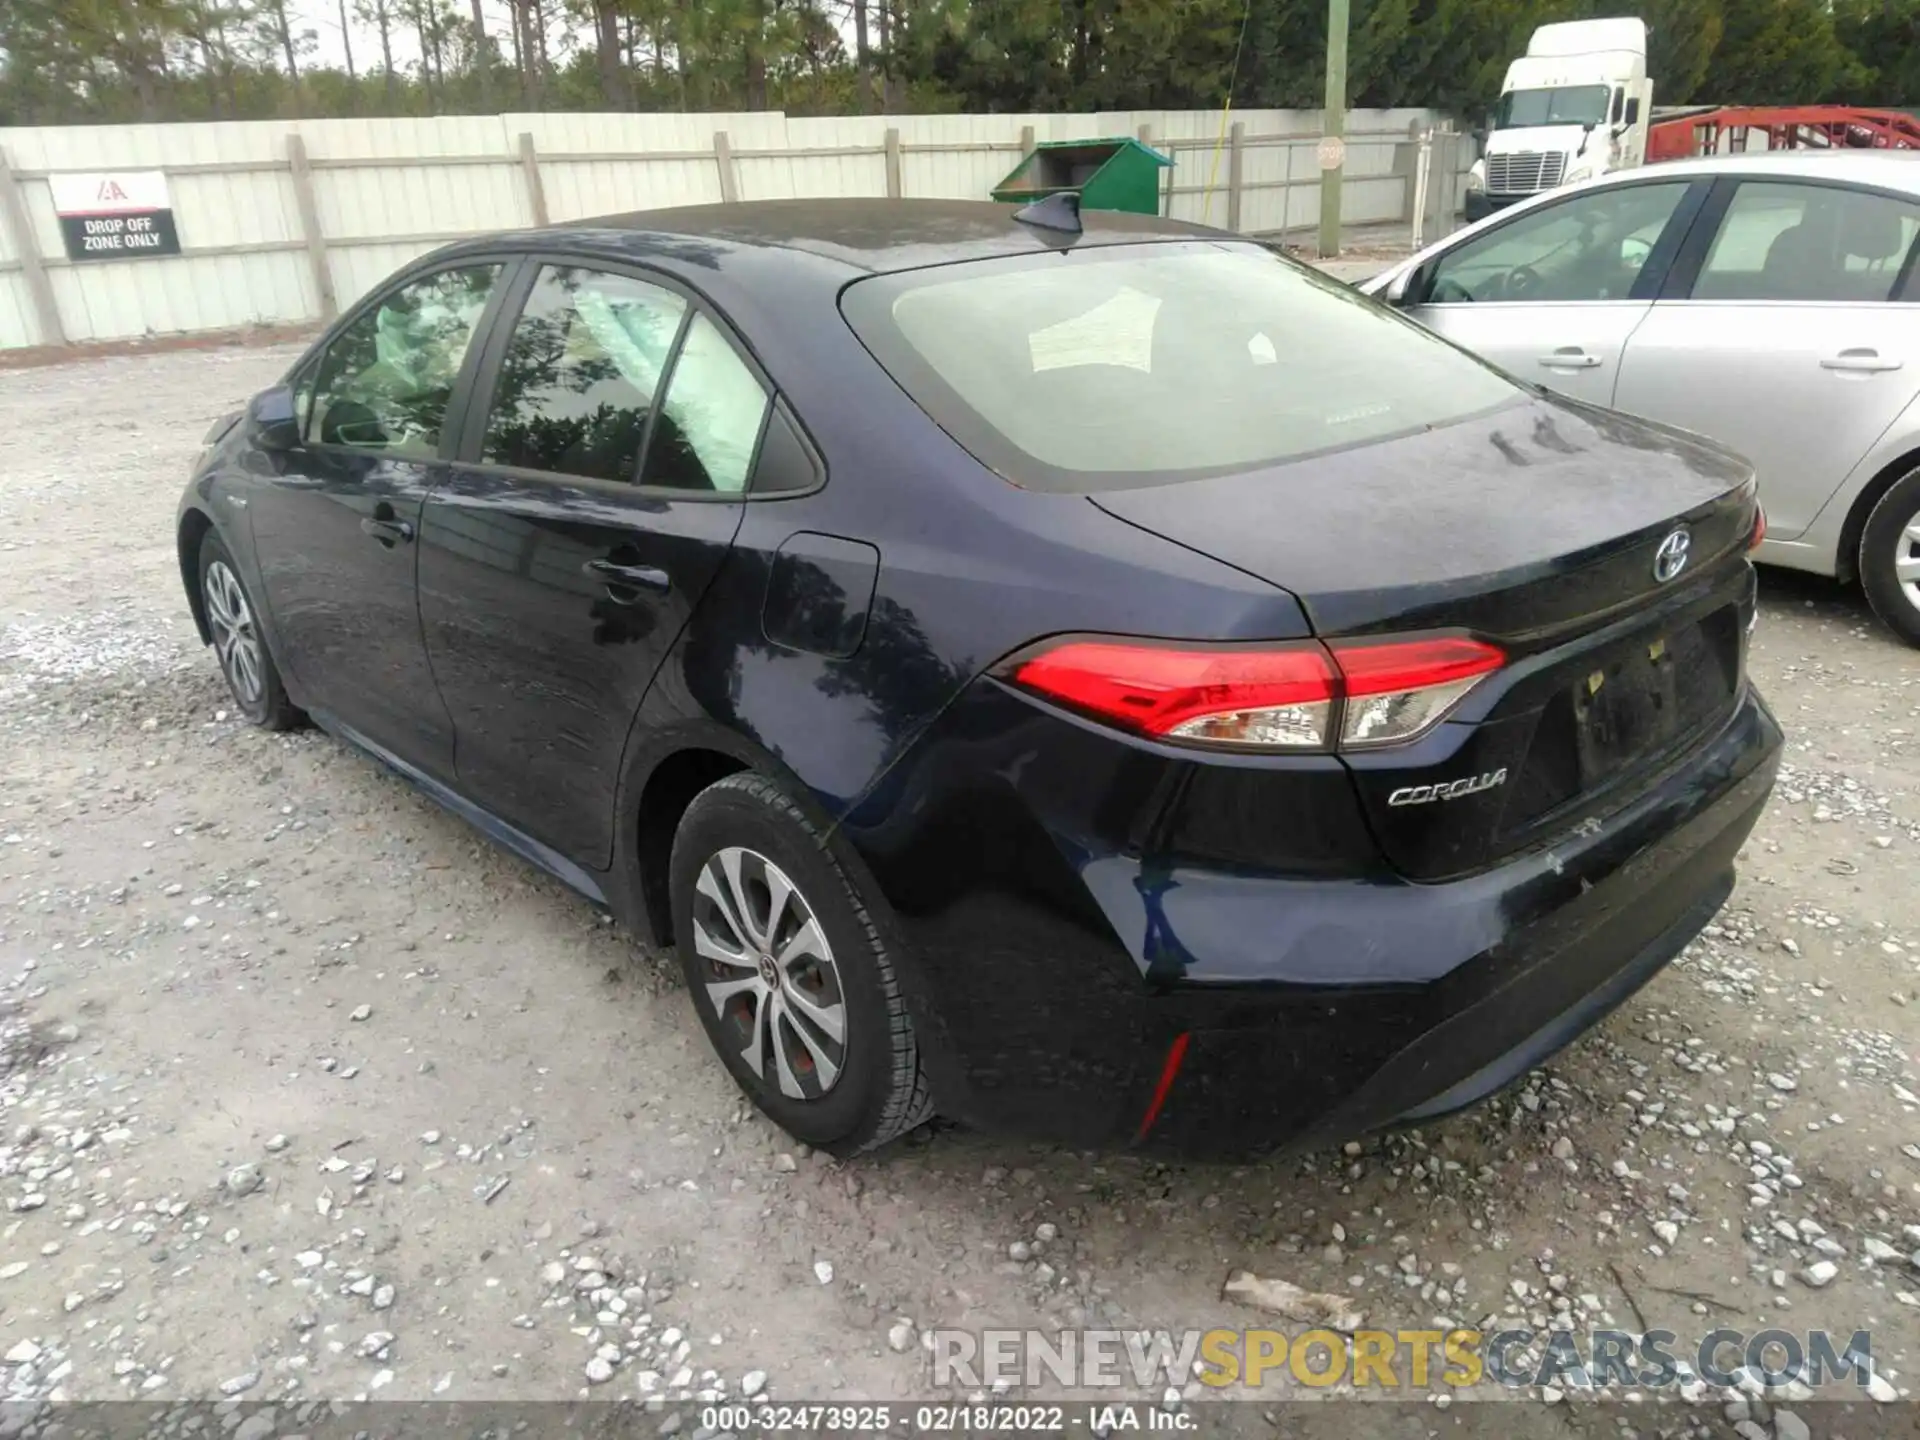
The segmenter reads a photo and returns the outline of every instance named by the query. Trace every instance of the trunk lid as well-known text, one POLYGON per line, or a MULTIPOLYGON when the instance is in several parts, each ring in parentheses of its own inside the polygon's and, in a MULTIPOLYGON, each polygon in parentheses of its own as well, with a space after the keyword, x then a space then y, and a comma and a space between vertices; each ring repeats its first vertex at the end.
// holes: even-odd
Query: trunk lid
POLYGON ((1745 621, 1753 603, 1753 579, 1745 557, 1756 514, 1750 467, 1721 447, 1679 431, 1565 401, 1540 399, 1430 432, 1254 472, 1099 494, 1091 502, 1117 517, 1292 591, 1323 638, 1462 629, 1501 645, 1510 663, 1470 693, 1445 723, 1413 743, 1344 755, 1382 850, 1400 871, 1418 879, 1458 875, 1550 838, 1631 797, 1650 777, 1730 715, 1743 683, 1745 621), (1676 572, 1656 574, 1656 554, 1676 531, 1686 536, 1685 561, 1676 572))
POLYGON ((1322 635, 1459 626, 1494 637, 1522 637, 1591 621, 1646 601, 1665 586, 1653 576, 1654 550, 1681 523, 1689 529, 1687 575, 1743 551, 1754 519, 1750 466, 1717 445, 1677 430, 1571 402, 1539 400, 1417 435, 1239 474, 1099 493, 1089 498, 1110 514, 1294 592, 1322 635))

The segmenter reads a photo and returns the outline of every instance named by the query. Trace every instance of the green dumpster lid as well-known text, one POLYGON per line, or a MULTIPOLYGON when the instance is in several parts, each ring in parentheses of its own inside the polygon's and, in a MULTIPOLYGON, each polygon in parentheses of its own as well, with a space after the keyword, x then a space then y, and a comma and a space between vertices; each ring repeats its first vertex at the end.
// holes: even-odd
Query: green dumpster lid
POLYGON ((1162 166, 1171 168, 1175 162, 1170 157, 1132 137, 1103 137, 1088 139, 1049 140, 1038 142, 1033 150, 1075 149, 1102 146, 1127 147, 1140 152, 1162 166))

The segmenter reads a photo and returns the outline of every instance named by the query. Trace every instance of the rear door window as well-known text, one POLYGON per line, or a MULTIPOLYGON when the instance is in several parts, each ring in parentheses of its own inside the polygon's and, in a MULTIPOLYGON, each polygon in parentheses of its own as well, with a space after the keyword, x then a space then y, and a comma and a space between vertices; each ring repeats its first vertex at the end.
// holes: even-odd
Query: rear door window
POLYGON ((771 403, 770 395, 721 330, 705 315, 695 314, 674 366, 646 458, 642 484, 686 491, 737 495, 746 491, 771 403))
POLYGON ((1787 182, 1741 181, 1689 295, 1696 300, 1874 303, 1894 298, 1894 287, 1907 277, 1909 256, 1920 233, 1920 205, 1884 195, 1830 185, 1787 182))
POLYGON ((500 362, 479 458, 485 463, 600 480, 634 483, 657 394, 688 308, 684 299, 670 290, 624 276, 582 268, 542 265, 500 362))

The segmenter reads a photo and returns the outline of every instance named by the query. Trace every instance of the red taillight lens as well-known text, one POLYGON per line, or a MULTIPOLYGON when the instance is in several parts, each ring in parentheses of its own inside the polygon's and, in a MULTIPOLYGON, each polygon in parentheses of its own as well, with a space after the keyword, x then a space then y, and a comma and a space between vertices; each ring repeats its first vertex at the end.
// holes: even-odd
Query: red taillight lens
POLYGON ((1440 720, 1481 678, 1504 665, 1505 654, 1494 646, 1466 637, 1438 637, 1406 641, 1332 643, 1331 650, 1345 680, 1341 748, 1359 748, 1403 742, 1425 732, 1440 720))
POLYGON ((1148 735, 1192 741, 1317 749, 1326 744, 1336 679, 1324 649, 1312 644, 1259 650, 1185 649, 1100 641, 1070 641, 1019 662, 1010 673, 1013 682, 1063 704, 1148 735))
POLYGON ((1004 674, 1011 682, 1063 705, 1139 733, 1187 743, 1266 749, 1325 750, 1403 743, 1430 729, 1483 677, 1504 665, 1505 654, 1490 644, 1464 637, 1446 636, 1407 640, 1285 644, 1259 649, 1186 647, 1102 640, 1070 640, 1018 660, 1004 674))
POLYGON ((1767 531, 1767 523, 1763 507, 1756 505, 1754 523, 1749 542, 1748 548, 1750 552, 1758 548, 1765 539, 1767 531))

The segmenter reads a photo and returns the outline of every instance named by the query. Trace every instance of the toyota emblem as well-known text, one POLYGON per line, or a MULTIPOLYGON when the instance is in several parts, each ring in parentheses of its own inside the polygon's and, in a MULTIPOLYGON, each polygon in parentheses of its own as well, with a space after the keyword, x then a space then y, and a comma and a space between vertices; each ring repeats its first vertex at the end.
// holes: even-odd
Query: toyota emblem
POLYGON ((1688 562, 1691 542, 1690 532, 1684 527, 1674 530, 1662 540, 1654 557, 1653 574, 1658 583, 1669 583, 1682 572, 1688 562))

